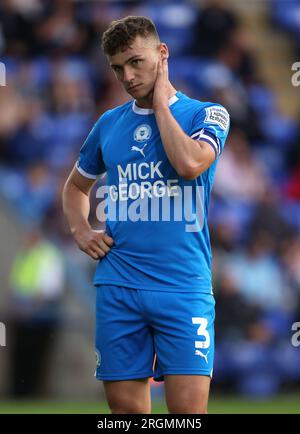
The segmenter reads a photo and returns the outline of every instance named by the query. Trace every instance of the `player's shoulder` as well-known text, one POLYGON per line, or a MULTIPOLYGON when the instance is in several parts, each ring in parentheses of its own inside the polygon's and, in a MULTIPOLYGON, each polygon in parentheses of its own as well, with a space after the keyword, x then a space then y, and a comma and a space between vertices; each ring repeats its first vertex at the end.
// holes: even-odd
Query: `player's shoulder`
POLYGON ((213 102, 203 102, 201 106, 205 113, 206 119, 209 120, 209 118, 214 118, 214 116, 220 117, 224 119, 225 123, 228 124, 230 119, 230 116, 228 111, 222 104, 213 102))
POLYGON ((219 125, 220 128, 225 131, 229 131, 228 130, 230 123, 230 116, 226 108, 222 104, 214 102, 208 101, 202 101, 190 98, 188 98, 192 113, 195 122, 203 122, 203 124, 210 124, 219 125))
POLYGON ((123 104, 107 110, 103 113, 102 113, 97 122, 101 123, 100 124, 112 121, 116 118, 119 118, 122 114, 126 112, 130 109, 132 104, 132 100, 129 100, 129 101, 123 104))
POLYGON ((224 106, 219 103, 208 101, 202 101, 188 97, 184 94, 182 98, 181 113, 181 118, 185 118, 186 120, 190 122, 191 126, 192 133, 194 133, 196 128, 212 128, 214 133, 218 127, 219 129, 219 134, 227 135, 229 130, 230 124, 230 118, 229 114, 227 110, 224 106))
POLYGON ((218 111, 226 113, 228 117, 230 115, 229 114, 227 110, 222 104, 214 102, 208 101, 203 101, 196 99, 190 97, 184 94, 182 94, 183 98, 182 99, 182 104, 184 104, 189 107, 196 112, 202 111, 205 113, 206 109, 212 108, 216 108, 218 111))

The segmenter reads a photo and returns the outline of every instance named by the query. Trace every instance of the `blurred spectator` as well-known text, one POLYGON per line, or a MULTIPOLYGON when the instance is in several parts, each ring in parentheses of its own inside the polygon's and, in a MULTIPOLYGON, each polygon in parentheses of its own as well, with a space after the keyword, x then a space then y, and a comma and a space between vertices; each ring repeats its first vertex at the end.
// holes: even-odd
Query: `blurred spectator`
POLYGON ((300 128, 298 122, 298 130, 293 143, 292 142, 290 153, 286 155, 287 164, 289 169, 289 173, 286 180, 284 187, 284 191, 288 199, 300 202, 300 145, 299 147, 300 139, 300 128))
POLYGON ((252 203, 258 201, 265 192, 268 186, 268 174, 264 165, 260 161, 256 160, 251 152, 251 149, 246 137, 241 130, 233 128, 228 139, 228 145, 220 161, 218 169, 216 173, 214 188, 215 192, 220 195, 228 201, 240 201, 246 203, 252 203))
POLYGON ((293 317, 291 322, 300 321, 300 266, 299 268, 300 260, 300 240, 299 235, 295 236, 292 236, 281 241, 280 257, 283 267, 283 273, 285 280, 286 285, 290 291, 290 303, 293 309, 293 317))
POLYGON ((225 267, 226 271, 244 298, 253 305, 265 310, 280 309, 284 308, 284 301, 283 280, 280 272, 279 265, 274 259, 272 255, 272 245, 270 237, 265 232, 256 233, 254 238, 250 237, 249 242, 245 249, 236 251, 232 254, 228 255, 225 267))
POLYGON ((64 288, 64 270, 61 252, 50 241, 46 239, 38 228, 34 228, 28 233, 23 247, 18 253, 13 264, 11 272, 11 286, 12 290, 8 300, 7 313, 12 339, 10 368, 11 372, 11 396, 15 398, 38 396, 44 392, 43 387, 47 378, 48 359, 54 343, 60 320, 59 310, 64 288))
POLYGON ((247 83, 253 81, 255 71, 249 41, 247 36, 239 22, 237 15, 234 13, 225 0, 206 0, 198 15, 195 25, 194 42, 192 49, 193 54, 201 57, 210 58, 215 58, 228 67, 237 75, 238 75, 247 83))
POLYGON ((204 57, 209 57, 216 58, 222 48, 228 46, 232 38, 233 33, 237 30, 238 24, 236 16, 228 7, 223 0, 206 0, 203 6, 199 11, 198 18, 195 25, 193 52, 196 55, 204 57))
POLYGON ((280 243, 284 240, 290 238, 295 230, 295 228, 289 225, 282 215, 281 210, 277 205, 284 201, 276 187, 270 185, 263 193, 259 200, 257 202, 256 208, 253 214, 252 220, 249 226, 249 230, 251 234, 264 233, 269 236, 269 241, 271 244, 270 248, 273 252, 278 254, 279 252, 280 243))
POLYGON ((16 6, 14 0, 2 0, 0 6, 0 20, 1 24, 0 33, 0 52, 4 51, 11 56, 21 57, 29 54, 34 44, 33 32, 34 28, 32 25, 33 23, 33 18, 32 14, 26 15, 21 12, 16 6))
POLYGON ((261 311, 258 307, 246 302, 239 290, 235 285, 234 281, 227 275, 224 272, 221 277, 221 282, 216 294, 216 321, 215 319, 216 337, 216 341, 225 341, 234 342, 246 339, 261 340, 263 334, 254 336, 253 331, 259 327, 259 322, 261 315, 261 311))
POLYGON ((36 161, 28 166, 25 170, 8 172, 4 171, 0 172, 1 186, 1 193, 14 207, 15 212, 20 224, 26 225, 34 223, 38 224, 51 206, 53 199, 55 195, 57 178, 54 178, 54 174, 50 171, 48 166, 41 161, 36 161))

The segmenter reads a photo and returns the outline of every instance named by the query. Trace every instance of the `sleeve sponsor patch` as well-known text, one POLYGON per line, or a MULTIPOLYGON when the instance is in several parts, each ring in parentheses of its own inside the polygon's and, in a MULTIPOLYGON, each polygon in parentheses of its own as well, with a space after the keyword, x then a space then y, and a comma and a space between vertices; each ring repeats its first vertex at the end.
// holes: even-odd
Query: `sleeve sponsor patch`
POLYGON ((226 109, 220 106, 213 106, 205 108, 206 114, 204 121, 206 123, 219 125, 220 128, 225 131, 227 128, 229 124, 229 115, 226 109))

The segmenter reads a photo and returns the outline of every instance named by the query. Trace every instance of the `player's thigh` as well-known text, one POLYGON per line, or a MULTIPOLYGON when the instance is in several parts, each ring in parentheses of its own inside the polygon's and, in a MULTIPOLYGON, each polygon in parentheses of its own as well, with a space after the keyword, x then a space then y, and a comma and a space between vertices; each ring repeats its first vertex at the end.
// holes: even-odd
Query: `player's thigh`
POLYGON ((165 375, 165 388, 166 402, 170 413, 180 414, 200 414, 207 413, 207 409, 209 394, 211 380, 209 376, 199 375, 165 375))
POLYGON ((104 285, 97 288, 96 307, 96 332, 95 339, 97 359, 96 374, 96 379, 104 381, 118 381, 133 380, 150 377, 153 373, 152 369, 154 356, 154 347, 152 331, 144 317, 143 313, 140 308, 136 291, 110 285, 104 285))
POLYGON ((131 414, 129 413, 138 414, 136 413, 146 414, 151 413, 151 399, 149 378, 143 378, 143 379, 120 381, 104 381, 103 383, 107 401, 112 413, 119 414, 131 414))
POLYGON ((155 305, 155 311, 151 312, 153 320, 155 350, 156 352, 156 361, 154 375, 156 380, 163 379, 164 376, 169 375, 211 376, 213 370, 214 348, 214 331, 215 303, 213 295, 209 294, 193 293, 167 293, 156 295, 159 299, 155 305))

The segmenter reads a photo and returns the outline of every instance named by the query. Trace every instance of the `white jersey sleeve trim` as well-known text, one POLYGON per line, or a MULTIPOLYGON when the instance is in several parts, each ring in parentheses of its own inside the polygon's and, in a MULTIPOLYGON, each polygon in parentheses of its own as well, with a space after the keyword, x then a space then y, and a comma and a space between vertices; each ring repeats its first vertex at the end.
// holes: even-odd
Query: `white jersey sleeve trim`
POLYGON ((77 161, 75 165, 80 174, 85 177, 89 179, 98 179, 96 178, 100 175, 95 175, 87 173, 87 172, 80 167, 78 161, 77 161))

